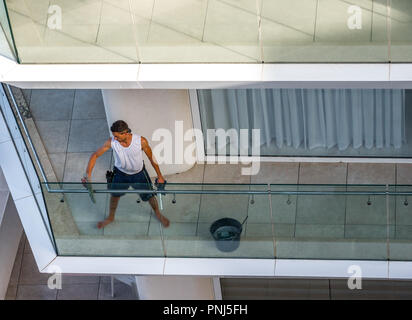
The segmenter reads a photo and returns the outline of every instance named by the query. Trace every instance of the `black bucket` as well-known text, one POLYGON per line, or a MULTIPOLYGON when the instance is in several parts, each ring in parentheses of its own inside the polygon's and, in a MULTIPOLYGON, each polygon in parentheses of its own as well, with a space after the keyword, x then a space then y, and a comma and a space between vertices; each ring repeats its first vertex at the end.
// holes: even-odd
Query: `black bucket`
POLYGON ((239 247, 240 237, 242 230, 242 224, 238 221, 234 219, 230 218, 223 218, 216 221, 212 224, 210 228, 210 232, 216 243, 216 247, 221 251, 226 252, 230 252, 235 250, 239 247))

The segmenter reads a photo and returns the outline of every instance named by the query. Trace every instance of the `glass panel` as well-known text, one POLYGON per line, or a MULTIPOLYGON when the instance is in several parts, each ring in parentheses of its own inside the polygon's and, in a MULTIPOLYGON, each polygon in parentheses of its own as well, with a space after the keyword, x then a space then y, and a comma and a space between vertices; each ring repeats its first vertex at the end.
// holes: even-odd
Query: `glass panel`
POLYGON ((67 1, 63 0, 56 0, 52 1, 46 0, 6 0, 13 32, 21 63, 132 63, 138 61, 132 19, 129 11, 105 1, 93 0, 86 1, 76 0, 67 1))
POLYGON ((271 193, 271 200, 273 221, 274 225, 275 244, 278 238, 293 238, 294 236, 296 220, 296 215, 297 197, 296 193, 298 190, 298 185, 270 185, 271 193), (286 193, 290 192, 290 194, 286 193))
POLYGON ((6 8, 3 1, 0 1, 0 55, 2 55, 13 60, 16 60, 16 56, 14 48, 13 40, 8 19, 7 14, 6 8))
MULTIPOLYGON (((53 183, 48 185, 53 189, 72 189, 74 193, 65 193, 63 202, 60 194, 56 194, 50 197, 45 197, 56 240, 58 250, 60 255, 88 256, 128 256, 151 257, 165 256, 161 236, 149 232, 149 224, 157 222, 148 202, 139 201, 138 193, 126 193, 121 196, 114 214, 114 220, 103 227, 98 224, 108 219, 110 212, 110 193, 99 193, 99 191, 108 190, 107 183, 93 183, 93 194, 94 202, 81 183, 65 183, 59 184, 53 183)), ((118 183, 118 195, 128 187, 118 183)), ((144 189, 146 185, 135 184, 136 189, 144 189)), ((45 194, 49 194, 43 183, 43 190, 45 194)))
POLYGON ((391 18, 390 22, 391 30, 391 60, 394 62, 412 62, 412 36, 411 32, 412 24, 412 2, 409 0, 390 0, 391 6, 391 18))
MULTIPOLYGON (((130 63, 139 61, 148 63, 199 62, 258 63, 262 61, 269 62, 389 62, 389 57, 387 29, 388 23, 387 0, 354 0, 350 2, 335 0, 261 0, 257 1, 184 0, 175 2, 164 0, 134 0, 128 1, 70 0, 6 0, 16 44, 22 63, 130 63)), ((407 40, 409 0, 393 1, 392 32, 396 47, 392 54, 393 61, 402 61, 408 58, 407 40)))
POLYGON ((216 192, 216 194, 202 194, 200 198, 200 210, 198 214, 198 218, 194 236, 190 237, 179 237, 178 241, 166 236, 167 255, 175 257, 193 257, 270 258, 274 257, 273 240, 271 227, 259 230, 263 222, 270 218, 270 208, 268 195, 234 194, 223 194, 219 192, 237 192, 266 191, 268 186, 252 185, 238 185, 204 184, 202 192, 216 192))
POLYGON ((353 242, 354 251, 359 255, 359 259, 374 259, 379 260, 388 259, 388 237, 393 237, 394 233, 395 202, 393 197, 388 197, 384 193, 389 190, 384 186, 348 186, 348 192, 367 193, 376 192, 381 194, 372 194, 347 195, 345 237, 353 242))
MULTIPOLYGON (((412 208, 411 195, 403 195, 394 195, 390 196, 393 201, 396 202, 396 213, 394 225, 395 227, 395 237, 390 237, 389 248, 389 260, 412 261, 412 208)), ((408 185, 400 185, 398 186, 391 186, 391 191, 395 191, 399 193, 412 193, 412 186, 408 185)))
MULTIPOLYGON (((287 224, 281 225, 280 231, 275 235, 276 251, 276 258, 311 259, 348 259, 371 260, 383 260, 387 258, 386 220, 386 196, 371 196, 371 206, 367 204, 369 197, 365 195, 346 195, 344 191, 371 191, 371 186, 359 187, 332 185, 319 186, 299 185, 297 191, 308 194, 297 194, 295 206, 292 198, 289 206, 297 208, 293 219, 293 214, 289 214, 287 224)), ((276 186, 271 186, 271 190, 276 190, 276 186)))
POLYGON ((151 10, 144 10, 142 15, 136 8, 140 7, 141 3, 148 4, 146 0, 137 0, 135 4, 136 19, 139 48, 141 52, 141 61, 149 63, 159 62, 247 62, 251 63, 260 61, 260 55, 258 37, 258 26, 255 2, 246 10, 232 3, 234 1, 200 0, 186 0, 175 2, 163 0, 153 2, 151 10))
POLYGON ((273 0, 263 0, 262 17, 262 31, 264 58, 265 62, 388 62, 388 49, 386 9, 386 0, 355 0, 348 2, 336 0, 295 0, 291 1, 273 0))

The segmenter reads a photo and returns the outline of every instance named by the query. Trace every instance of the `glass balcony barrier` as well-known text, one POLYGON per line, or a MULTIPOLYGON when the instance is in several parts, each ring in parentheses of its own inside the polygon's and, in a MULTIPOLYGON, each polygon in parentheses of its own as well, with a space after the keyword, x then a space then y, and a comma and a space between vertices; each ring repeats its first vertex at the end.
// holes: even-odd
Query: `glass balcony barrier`
POLYGON ((410 30, 412 26, 412 3, 408 0, 303 0, 246 0, 242 1, 224 0, 132 0, 126 1, 62 0, 53 2, 42 0, 4 0, 21 63, 236 63, 325 62, 411 62, 412 40, 410 30))
POLYGON ((12 60, 17 61, 17 57, 15 49, 14 44, 13 38, 7 14, 8 14, 5 5, 4 1, 0 1, 0 55, 12 60))
POLYGON ((80 183, 66 183, 42 183, 43 193, 58 194, 60 208, 57 213, 49 212, 59 255, 80 256, 121 256, 148 257, 294 259, 361 260, 394 260, 407 261, 412 260, 410 249, 412 238, 408 236, 411 225, 408 221, 411 208, 408 201, 412 196, 412 186, 376 185, 320 185, 236 184, 195 184, 167 183, 164 189, 147 190, 147 185, 136 185, 134 189, 119 185, 114 189, 106 183, 92 183, 93 199, 86 188, 80 183), (148 202, 141 200, 141 195, 154 193, 161 213, 171 222, 166 228, 159 220, 148 202), (110 216, 112 194, 121 196, 112 222, 99 229, 99 224, 110 216))

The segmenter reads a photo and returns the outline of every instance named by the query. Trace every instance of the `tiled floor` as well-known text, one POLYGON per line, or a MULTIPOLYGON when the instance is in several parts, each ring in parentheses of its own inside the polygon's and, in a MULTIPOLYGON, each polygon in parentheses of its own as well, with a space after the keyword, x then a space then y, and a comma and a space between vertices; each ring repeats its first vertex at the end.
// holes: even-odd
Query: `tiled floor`
POLYGON ((127 300, 136 299, 131 287, 117 280, 114 281, 114 297, 111 296, 111 285, 109 276, 83 275, 79 276, 71 275, 62 275, 62 285, 61 289, 49 289, 48 284, 50 274, 41 274, 39 272, 26 237, 23 233, 16 257, 6 296, 6 300, 100 300, 127 300))
POLYGON ((223 300, 224 299, 279 300, 363 300, 408 300, 412 299, 412 281, 363 280, 361 283, 361 289, 349 289, 347 279, 267 279, 251 278, 247 279, 223 278, 221 282, 223 300))

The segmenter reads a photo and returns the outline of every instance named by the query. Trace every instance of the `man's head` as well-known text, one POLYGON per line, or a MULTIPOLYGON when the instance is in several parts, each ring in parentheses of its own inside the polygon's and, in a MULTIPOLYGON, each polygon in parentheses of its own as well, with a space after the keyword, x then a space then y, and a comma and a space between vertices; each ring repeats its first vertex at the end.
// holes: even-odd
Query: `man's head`
POLYGON ((125 142, 128 136, 131 132, 126 122, 122 120, 117 120, 119 121, 115 121, 110 128, 112 133, 113 133, 114 139, 120 142, 125 142))

